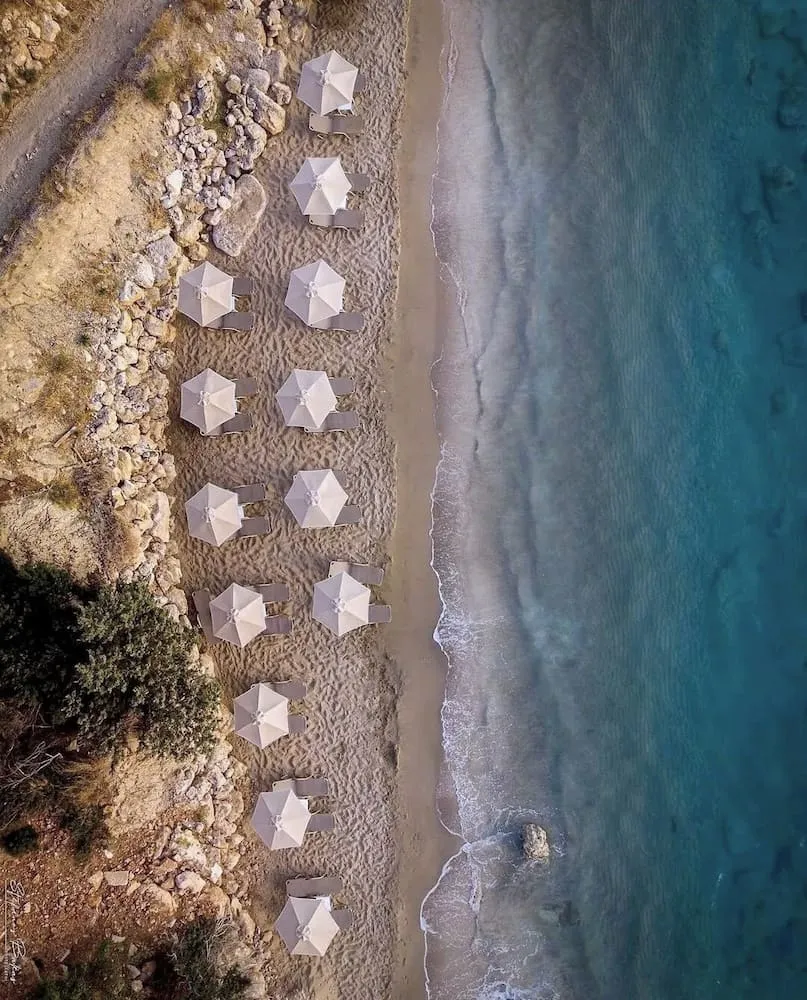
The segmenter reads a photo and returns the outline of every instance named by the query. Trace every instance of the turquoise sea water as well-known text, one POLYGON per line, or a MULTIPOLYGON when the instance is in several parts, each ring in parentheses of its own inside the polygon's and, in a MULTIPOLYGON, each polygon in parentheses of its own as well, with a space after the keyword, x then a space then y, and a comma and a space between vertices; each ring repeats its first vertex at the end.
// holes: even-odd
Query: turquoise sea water
POLYGON ((807 995, 807 0, 447 0, 446 92, 434 193, 434 241, 458 309, 435 374, 444 451, 435 489, 434 561, 445 607, 437 635, 451 663, 444 721, 446 778, 458 797, 458 814, 443 817, 465 844, 423 906, 431 1000, 558 998, 569 1000, 794 1000, 807 995), (528 865, 519 857, 518 830, 529 819, 548 829, 554 853, 548 870, 528 865))

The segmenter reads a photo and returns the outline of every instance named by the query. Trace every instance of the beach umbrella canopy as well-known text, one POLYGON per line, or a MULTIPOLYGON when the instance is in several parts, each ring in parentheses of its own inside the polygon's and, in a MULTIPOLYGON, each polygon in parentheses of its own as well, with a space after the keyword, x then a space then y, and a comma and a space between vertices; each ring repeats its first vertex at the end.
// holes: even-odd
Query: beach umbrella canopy
POLYGON ((276 398, 287 426, 295 426, 315 430, 322 426, 327 416, 337 408, 337 399, 327 375, 324 371, 299 370, 295 369, 276 393, 276 398))
POLYGON ((305 470, 295 474, 291 487, 285 497, 285 503, 302 528, 322 528, 334 526, 347 500, 347 494, 332 470, 305 470))
POLYGON ((344 106, 352 103, 355 85, 358 75, 358 68, 350 63, 335 51, 332 50, 303 64, 297 91, 297 96, 317 114, 327 115, 344 106))
POLYGON ((311 818, 307 800, 300 798, 290 789, 280 791, 265 792, 260 794, 252 816, 252 825, 261 840, 272 850, 299 847, 302 843, 311 818))
POLYGON ((262 597, 258 592, 249 588, 233 583, 221 594, 209 603, 212 621, 212 630, 215 636, 242 648, 263 632, 266 625, 266 613, 262 597))
POLYGON ((189 534, 193 537, 213 545, 218 546, 236 535, 242 525, 242 512, 236 493, 208 483, 185 503, 189 534))
POLYGON ((181 387, 181 417, 196 426, 206 434, 233 417, 237 411, 235 392, 235 382, 225 378, 209 368, 193 378, 183 383, 181 387))
POLYGON ((340 637, 352 630, 368 624, 370 595, 369 589, 345 572, 341 572, 314 585, 312 616, 340 637))
POLYGON ((308 157, 289 185, 303 215, 330 215, 345 207, 347 195, 352 186, 343 168, 339 157, 330 157, 320 158, 308 157))
POLYGON ((205 262, 180 277, 179 284, 178 310, 201 325, 205 325, 218 319, 233 310, 233 278, 210 263, 205 262))
POLYGON ((317 324, 342 313, 345 280, 322 259, 292 271, 284 304, 307 324, 317 324))
POLYGON ((234 729, 237 735, 262 749, 281 737, 289 733, 289 722, 288 699, 275 691, 270 685, 259 683, 253 685, 249 690, 234 700, 234 729))
POLYGON ((331 912, 329 899, 322 897, 312 899, 300 898, 289 898, 275 924, 275 930, 281 938, 292 955, 300 955, 320 957, 324 956, 340 929, 331 912))

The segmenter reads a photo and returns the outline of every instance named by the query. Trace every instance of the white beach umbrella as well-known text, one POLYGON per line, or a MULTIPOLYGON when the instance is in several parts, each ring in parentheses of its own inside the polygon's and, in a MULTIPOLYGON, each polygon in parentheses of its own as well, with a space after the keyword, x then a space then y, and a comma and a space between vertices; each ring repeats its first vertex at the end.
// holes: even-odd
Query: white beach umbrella
POLYGON ((345 280, 322 259, 292 271, 284 304, 307 324, 316 324, 342 313, 345 280))
POLYGON ((212 621, 212 630, 215 636, 242 648, 263 632, 266 625, 266 613, 262 597, 258 592, 249 588, 233 583, 221 594, 209 603, 212 621))
POLYGON ((285 497, 285 503, 302 528, 322 528, 334 526, 347 500, 347 494, 332 470, 305 470, 295 474, 291 487, 285 497))
POLYGON ((330 114, 340 108, 351 103, 358 74, 358 68, 350 63, 335 51, 332 50, 303 64, 297 91, 297 96, 316 113, 322 115, 330 114))
POLYGON ((311 818, 307 800, 299 797, 290 788, 282 791, 264 792, 260 794, 252 816, 252 825, 261 840, 272 850, 299 847, 302 843, 311 818))
POLYGON ((234 700, 234 731, 241 737, 262 749, 281 737, 289 733, 289 700, 277 692, 268 684, 258 683, 234 700))
POLYGON ((189 534, 193 537, 213 545, 218 546, 236 535, 242 525, 242 510, 235 492, 208 483, 185 503, 189 534))
POLYGON ((314 618, 339 636, 343 635, 352 630, 368 624, 369 614, 370 592, 368 588, 345 572, 341 572, 323 581, 316 583, 314 589, 312 614, 314 618))
POLYGON ((337 398, 326 373, 322 371, 300 370, 295 369, 276 393, 276 398, 287 426, 295 426, 315 430, 322 426, 327 416, 337 409, 337 398))
POLYGON ((324 956, 340 929, 333 917, 330 907, 330 899, 326 897, 318 897, 313 899, 301 898, 289 898, 275 924, 275 930, 281 938, 292 955, 300 955, 320 957, 324 956))
POLYGON ((234 309, 233 288, 233 278, 210 263, 205 262, 180 277, 179 284, 178 310, 202 326, 218 319, 234 309))
POLYGON ((321 158, 308 157, 289 185, 303 215, 316 214, 330 215, 345 207, 347 195, 352 186, 343 168, 339 157, 327 157, 321 158))
POLYGON ((235 382, 225 378, 209 368, 193 378, 183 383, 181 387, 181 417, 206 433, 211 431, 233 417, 237 411, 235 392, 235 382))

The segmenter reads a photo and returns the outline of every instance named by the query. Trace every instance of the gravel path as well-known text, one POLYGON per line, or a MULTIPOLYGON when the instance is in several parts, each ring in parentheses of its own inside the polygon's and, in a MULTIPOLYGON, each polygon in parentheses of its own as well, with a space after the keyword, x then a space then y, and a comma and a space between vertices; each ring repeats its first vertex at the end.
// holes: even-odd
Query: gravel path
POLYGON ((83 26, 64 65, 57 68, 47 81, 17 107, 0 139, 0 234, 8 232, 10 226, 26 212, 43 178, 56 161, 67 143, 71 125, 96 104, 122 73, 137 47, 161 12, 172 4, 167 0, 106 0, 104 7, 83 26))

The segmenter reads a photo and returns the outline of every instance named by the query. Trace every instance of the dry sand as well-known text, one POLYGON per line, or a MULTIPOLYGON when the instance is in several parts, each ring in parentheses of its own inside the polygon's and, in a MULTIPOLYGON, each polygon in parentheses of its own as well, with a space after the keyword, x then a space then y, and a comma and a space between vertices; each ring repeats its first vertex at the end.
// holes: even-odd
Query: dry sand
MULTIPOLYGON (((370 84, 358 110, 368 120, 365 135, 355 140, 317 138, 307 130, 305 109, 295 100, 289 130, 271 142, 257 172, 267 191, 269 207, 237 270, 255 277, 257 327, 253 333, 224 333, 185 326, 177 342, 176 385, 208 365, 223 374, 259 376, 262 394, 247 403, 257 425, 248 435, 204 440, 190 426, 174 426, 172 445, 177 461, 177 522, 181 525, 181 502, 209 480, 224 486, 257 481, 268 483, 271 500, 262 507, 273 523, 270 536, 234 541, 217 550, 190 540, 178 529, 186 589, 208 586, 215 592, 232 583, 288 582, 292 591, 293 635, 281 639, 256 641, 243 651, 220 645, 214 649, 220 678, 229 697, 259 680, 297 678, 308 683, 306 735, 282 740, 261 754, 242 744, 237 749, 250 768, 253 795, 285 775, 328 775, 336 794, 321 805, 337 812, 336 832, 311 836, 300 850, 269 853, 252 835, 242 874, 252 874, 252 909, 262 929, 268 929, 283 904, 285 880, 292 875, 339 874, 346 887, 341 900, 355 912, 355 926, 319 961, 289 958, 277 938, 270 939, 271 969, 285 993, 304 986, 321 998, 423 997, 422 935, 418 927, 419 902, 438 874, 442 847, 434 815, 443 663, 431 636, 437 617, 436 585, 429 567, 429 496, 437 453, 429 375, 433 355, 436 279, 428 227, 432 145, 439 103, 437 20, 409 49, 413 67, 435 61, 410 105, 401 181, 407 212, 402 298, 396 315, 399 232, 398 172, 399 120, 406 66, 406 0, 355 0, 351 3, 322 5, 319 30, 310 54, 335 47, 362 67, 370 84), (387 582, 374 598, 393 603, 393 626, 360 630, 339 640, 310 618, 311 589, 335 557, 387 566, 387 582), (359 233, 328 232, 305 224, 286 186, 306 155, 341 154, 347 168, 372 173, 377 183, 350 203, 367 213, 365 228, 359 233), (294 366, 354 377, 358 391, 344 404, 361 412, 359 431, 321 436, 285 428, 271 396, 294 366), (368 323, 360 335, 310 331, 283 309, 288 271, 322 256, 347 278, 346 309, 363 309, 368 323), (297 469, 326 467, 342 469, 351 479, 350 500, 363 508, 360 526, 304 532, 289 517, 281 500, 297 469), (399 446, 398 523, 393 540, 396 511, 396 438, 399 446)), ((436 0, 418 0, 417 9, 436 8, 436 0)), ((214 256, 215 262, 234 271, 233 263, 214 256)))

